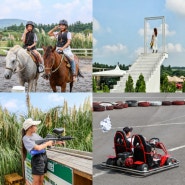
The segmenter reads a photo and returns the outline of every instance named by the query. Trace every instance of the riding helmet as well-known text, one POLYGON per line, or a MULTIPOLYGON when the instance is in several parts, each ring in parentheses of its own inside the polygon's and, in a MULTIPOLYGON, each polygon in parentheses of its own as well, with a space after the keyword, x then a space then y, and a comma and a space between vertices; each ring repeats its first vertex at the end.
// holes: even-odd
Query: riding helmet
POLYGON ((65 20, 60 20, 59 23, 59 25, 64 25, 68 27, 68 22, 65 20))
POLYGON ((30 21, 29 20, 26 24, 26 28, 28 25, 32 25, 34 29, 34 22, 30 21))

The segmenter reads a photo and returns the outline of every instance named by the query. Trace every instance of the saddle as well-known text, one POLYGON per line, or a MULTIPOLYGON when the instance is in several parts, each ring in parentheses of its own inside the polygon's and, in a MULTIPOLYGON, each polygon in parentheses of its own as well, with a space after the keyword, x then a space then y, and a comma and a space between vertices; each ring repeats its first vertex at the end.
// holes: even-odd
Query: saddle
POLYGON ((31 57, 32 59, 35 63, 37 66, 39 63, 39 59, 38 58, 33 51, 29 50, 27 50, 27 52, 31 57))
POLYGON ((71 68, 70 60, 72 60, 62 52, 60 52, 56 51, 63 57, 64 57, 64 61, 66 62, 66 66, 69 68, 71 68))

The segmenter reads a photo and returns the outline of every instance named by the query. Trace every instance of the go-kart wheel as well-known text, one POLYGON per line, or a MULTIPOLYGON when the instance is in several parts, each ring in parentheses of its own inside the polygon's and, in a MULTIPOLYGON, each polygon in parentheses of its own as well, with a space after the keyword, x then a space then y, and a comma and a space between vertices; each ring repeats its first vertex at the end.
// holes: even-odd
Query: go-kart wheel
POLYGON ((165 163, 165 165, 172 165, 173 163, 173 162, 172 158, 168 158, 165 163))
POLYGON ((148 170, 148 165, 147 164, 144 164, 137 166, 137 170, 145 172, 149 171, 148 170))
POLYGON ((116 163, 115 159, 109 158, 108 158, 106 162, 106 164, 111 165, 116 165, 116 163))

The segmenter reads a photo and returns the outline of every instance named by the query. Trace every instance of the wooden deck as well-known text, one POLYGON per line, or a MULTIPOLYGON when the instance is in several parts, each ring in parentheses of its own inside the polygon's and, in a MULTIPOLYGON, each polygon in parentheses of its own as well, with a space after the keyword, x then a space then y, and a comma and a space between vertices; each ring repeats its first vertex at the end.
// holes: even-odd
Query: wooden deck
POLYGON ((53 159, 52 160, 64 165, 73 169, 73 171, 75 174, 80 176, 86 179, 88 179, 92 181, 92 160, 91 153, 77 151, 75 150, 65 150, 50 149, 52 150, 47 150, 47 155, 49 159, 53 159))

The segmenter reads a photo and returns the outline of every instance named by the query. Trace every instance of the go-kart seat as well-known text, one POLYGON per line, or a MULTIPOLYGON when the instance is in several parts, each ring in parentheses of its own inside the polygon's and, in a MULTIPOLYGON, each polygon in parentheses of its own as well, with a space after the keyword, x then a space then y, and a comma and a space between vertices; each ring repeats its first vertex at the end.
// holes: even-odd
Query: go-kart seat
POLYGON ((151 145, 148 144, 142 135, 135 135, 135 138, 133 143, 134 149, 134 160, 137 161, 141 161, 147 164, 149 165, 147 166, 152 166, 153 162, 153 157, 151 155, 152 148, 151 145))
POLYGON ((114 144, 116 156, 117 156, 117 154, 125 152, 132 152, 131 147, 131 143, 127 140, 125 132, 121 131, 117 131, 114 137, 114 144))

